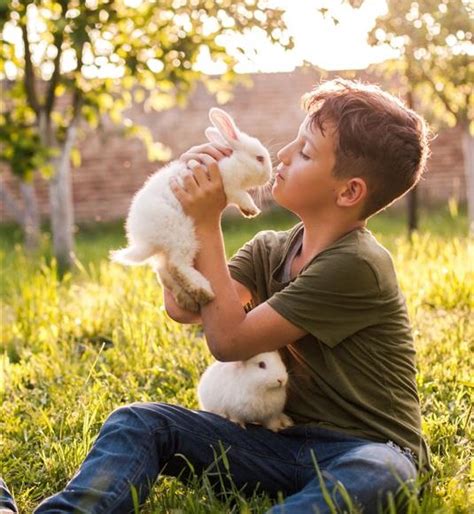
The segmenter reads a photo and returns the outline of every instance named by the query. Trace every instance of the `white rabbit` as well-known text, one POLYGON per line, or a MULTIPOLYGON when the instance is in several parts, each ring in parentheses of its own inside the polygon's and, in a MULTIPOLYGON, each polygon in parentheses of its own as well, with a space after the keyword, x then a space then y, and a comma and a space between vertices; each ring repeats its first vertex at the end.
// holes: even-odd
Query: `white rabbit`
POLYGON ((200 408, 227 418, 243 426, 247 423, 258 423, 271 430, 276 431, 293 425, 292 419, 283 413, 286 400, 286 386, 288 379, 287 371, 278 351, 260 353, 246 361, 226 362, 217 361, 209 366, 202 375, 198 387, 198 396, 200 408))
MULTIPOLYGON (((111 252, 111 259, 127 265, 151 264, 158 273, 164 286, 171 290, 178 304, 185 309, 197 312, 200 305, 204 305, 213 299, 214 295, 207 279, 192 266, 198 250, 193 220, 187 216, 170 188, 170 180, 173 176, 181 184, 184 176, 191 172, 185 163, 178 161, 173 161, 150 177, 133 199, 126 223, 128 247, 111 252)), ((257 139, 249 136, 238 129, 230 115, 218 108, 211 108, 209 114, 210 119, 214 126, 206 129, 205 134, 210 141, 224 145, 233 151, 231 155, 219 161, 219 167, 228 204, 236 204, 247 218, 256 216, 260 211, 246 190, 263 185, 270 179, 272 167, 268 151, 257 139)))

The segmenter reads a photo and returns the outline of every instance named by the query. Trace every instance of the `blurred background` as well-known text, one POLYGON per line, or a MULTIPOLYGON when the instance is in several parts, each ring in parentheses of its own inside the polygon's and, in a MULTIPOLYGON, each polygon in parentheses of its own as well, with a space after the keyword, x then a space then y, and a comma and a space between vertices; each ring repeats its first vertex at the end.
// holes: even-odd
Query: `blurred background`
MULTIPOLYGON (((110 262, 107 254, 125 243, 123 222, 132 198, 148 175, 191 146, 203 141, 210 106, 220 105, 234 116, 241 128, 266 143, 275 161, 277 151, 293 138, 304 114, 300 107, 300 96, 322 81, 339 76, 373 82, 401 98, 429 121, 433 132, 432 152, 423 181, 397 204, 369 220, 369 228, 392 255, 412 322, 417 358, 417 380, 422 408, 423 430, 431 450, 434 472, 422 498, 417 485, 410 499, 409 511, 414 514, 473 513, 472 477, 474 448, 472 357, 474 337, 473 245, 468 232, 474 228, 473 60, 474 4, 471 0, 0 0, 0 419, 2 475, 15 496, 21 512, 32 512, 40 500, 61 489, 83 460, 105 418, 118 406, 137 401, 163 401, 197 408, 195 386, 211 358, 199 326, 175 324, 166 314, 160 288, 150 267, 127 268, 110 262)), ((189 487, 161 479, 141 512, 153 514, 184 512, 211 514, 226 512, 261 513, 270 507, 270 499, 245 500, 239 492, 230 496, 224 505, 203 482, 189 487)), ((222 222, 226 248, 229 256, 261 229, 289 229, 297 220, 289 213, 275 207, 267 196, 262 214, 250 221, 229 210, 222 222)))
MULTIPOLYGON (((293 137, 304 115, 300 107, 300 96, 321 81, 339 76, 377 83, 425 116, 433 130, 432 153, 424 180, 396 208, 404 217, 408 232, 418 229, 425 208, 454 217, 467 215, 472 226, 474 148, 473 139, 473 49, 474 9, 470 0, 332 0, 215 0, 95 0, 21 1, 0 1, 2 45, 0 57, 1 105, 0 212, 3 238, 10 243, 25 243, 27 251, 35 252, 49 236, 53 254, 66 269, 73 261, 76 235, 84 228, 118 232, 133 195, 152 171, 204 139, 209 108, 219 103, 233 115, 242 129, 263 140, 273 155, 293 137)), ((273 208, 268 197, 264 207, 273 208)))

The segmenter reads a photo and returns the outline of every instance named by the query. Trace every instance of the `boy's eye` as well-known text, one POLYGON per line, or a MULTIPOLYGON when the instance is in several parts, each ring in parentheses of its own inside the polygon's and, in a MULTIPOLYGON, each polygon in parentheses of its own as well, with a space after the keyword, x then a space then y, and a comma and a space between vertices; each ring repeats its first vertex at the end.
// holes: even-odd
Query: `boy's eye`
POLYGON ((301 150, 300 152, 299 152, 301 156, 302 156, 304 160, 308 160, 311 158, 301 150))

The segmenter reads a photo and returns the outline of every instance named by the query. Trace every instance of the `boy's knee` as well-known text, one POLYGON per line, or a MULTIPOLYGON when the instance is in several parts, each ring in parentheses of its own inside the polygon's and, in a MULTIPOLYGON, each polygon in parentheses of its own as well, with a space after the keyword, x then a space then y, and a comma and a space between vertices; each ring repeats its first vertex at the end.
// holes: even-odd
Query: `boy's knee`
POLYGON ((415 465, 409 458, 393 445, 385 444, 381 444, 373 451, 374 471, 380 476, 379 481, 385 483, 392 488, 395 488, 414 482, 417 473, 415 465))
POLYGON ((383 486, 388 489, 395 489, 400 486, 415 479, 416 475, 416 468, 413 462, 399 450, 394 447, 387 444, 379 443, 364 446, 355 452, 352 456, 369 477, 371 482, 375 485, 383 486))
POLYGON ((109 416, 104 424, 104 428, 116 428, 122 430, 127 429, 140 430, 148 433, 152 433, 157 423, 160 423, 160 418, 165 418, 161 415, 165 409, 165 404, 140 402, 137 402, 116 408, 109 416))
POLYGON ((353 496, 365 506, 376 506, 386 505, 389 496, 397 500, 401 513, 406 500, 412 493, 415 487, 415 481, 417 473, 414 463, 404 454, 393 446, 381 443, 365 445, 351 452, 338 462, 334 469, 328 469, 330 475, 334 474, 353 496), (348 482, 343 479, 349 478, 348 482))

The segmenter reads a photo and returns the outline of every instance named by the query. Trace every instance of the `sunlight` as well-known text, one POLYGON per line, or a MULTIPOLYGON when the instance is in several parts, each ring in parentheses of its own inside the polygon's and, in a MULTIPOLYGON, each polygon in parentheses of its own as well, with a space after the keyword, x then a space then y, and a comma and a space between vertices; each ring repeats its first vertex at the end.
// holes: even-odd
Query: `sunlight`
MULTIPOLYGON (((284 17, 289 33, 295 40, 295 49, 286 52, 273 45, 267 40, 263 30, 256 28, 244 35, 234 36, 220 36, 218 42, 225 45, 230 54, 238 58, 239 63, 236 67, 237 72, 267 72, 290 71, 306 62, 316 65, 327 70, 358 69, 366 68, 371 63, 380 62, 396 55, 393 50, 387 47, 372 48, 366 41, 368 32, 374 26, 377 16, 383 15, 387 9, 385 0, 366 0, 359 9, 355 9, 344 3, 325 0, 312 1, 304 0, 274 0, 270 6, 286 9, 284 17), (337 25, 329 15, 323 16, 319 9, 329 7, 331 15, 339 20, 337 25), (236 48, 244 48, 246 52, 244 58, 236 48)), ((211 61, 205 51, 201 56, 198 65, 199 69, 208 73, 220 73, 225 71, 223 63, 211 61)))
MULTIPOLYGON (((388 47, 370 47, 366 41, 368 32, 373 26, 377 17, 385 13, 387 8, 385 0, 365 0, 360 8, 354 9, 341 0, 337 2, 330 0, 269 0, 268 6, 285 10, 284 19, 288 28, 288 34, 294 38, 295 45, 293 50, 286 51, 271 43, 262 29, 255 27, 243 34, 217 36, 216 41, 226 47, 228 53, 237 59, 235 71, 239 73, 274 72, 292 71, 296 67, 308 63, 327 70, 364 69, 372 63, 380 62, 398 54, 388 47), (328 9, 324 16, 319 9, 328 9), (333 17, 339 22, 335 23, 333 17)), ((85 47, 83 73, 86 78, 105 77, 119 77, 124 73, 119 63, 108 62, 108 58, 93 57, 90 48, 85 47)), ((217 74, 226 72, 226 65, 222 62, 211 60, 208 49, 204 47, 194 68, 207 74, 217 74)), ((33 62, 41 67, 43 77, 47 80, 52 72, 52 61, 43 62, 44 56, 48 49, 46 42, 33 45, 33 62)), ((19 28, 7 22, 3 30, 4 40, 15 44, 17 55, 22 56, 24 51, 19 28)), ((32 36, 32 41, 38 40, 40 34, 45 28, 35 5, 29 5, 29 31, 32 36)), ((64 72, 74 70, 77 64, 74 53, 66 50, 61 59, 61 65, 64 72)), ((105 55, 110 42, 97 40, 93 44, 105 55)), ((17 70, 12 66, 5 66, 4 73, 10 79, 14 79, 17 70)), ((130 8, 138 8, 143 0, 125 0, 125 4, 130 8)), ((149 64, 152 71, 159 71, 161 65, 156 59, 149 64)), ((213 20, 209 20, 209 26, 203 30, 214 31, 213 20)), ((95 0, 89 0, 87 4, 93 4, 95 0)))

